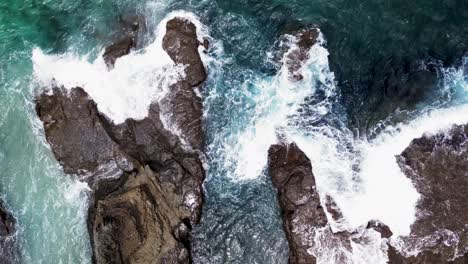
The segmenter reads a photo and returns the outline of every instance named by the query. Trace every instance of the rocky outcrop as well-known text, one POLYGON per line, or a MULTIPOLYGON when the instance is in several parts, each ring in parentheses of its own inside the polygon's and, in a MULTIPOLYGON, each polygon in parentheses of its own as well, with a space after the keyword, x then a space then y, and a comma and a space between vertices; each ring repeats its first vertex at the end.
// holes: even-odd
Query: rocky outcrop
POLYGON ((197 86, 206 80, 207 74, 198 52, 198 48, 201 44, 197 38, 196 26, 187 19, 180 17, 176 17, 167 22, 166 30, 166 34, 163 39, 163 48, 169 55, 176 64, 185 66, 185 80, 192 86, 197 86))
POLYGON ((204 146, 203 134, 201 133, 203 124, 202 122, 203 108, 201 99, 192 88, 199 86, 206 80, 207 76, 206 71, 197 48, 201 45, 208 49, 209 43, 206 39, 201 44, 197 38, 196 28, 194 24, 184 18, 176 17, 167 22, 166 30, 166 34, 163 39, 163 48, 169 55, 175 64, 184 66, 185 75, 180 80, 169 87, 169 92, 161 103, 161 109, 164 114, 176 131, 180 131, 180 135, 183 140, 194 149, 202 150, 204 146))
POLYGON ((294 30, 286 34, 282 35, 279 39, 279 45, 273 53, 273 57, 276 57, 275 61, 281 61, 282 65, 285 65, 288 71, 288 77, 290 81, 297 82, 303 79, 302 68, 309 58, 309 52, 313 45, 317 43, 320 32, 318 28, 314 26, 307 28, 298 30, 294 30))
POLYGON ((128 119, 123 123, 116 124, 98 110, 97 105, 81 87, 66 89, 62 87, 54 87, 36 98, 36 111, 43 123, 46 137, 55 156, 68 174, 74 174, 90 183, 94 192, 93 199, 88 214, 88 226, 95 263, 191 263, 190 242, 191 227, 199 221, 203 202, 202 184, 205 176, 201 160, 203 145, 202 118, 202 101, 195 93, 192 86, 201 84, 206 78, 203 64, 195 66, 191 64, 201 63, 198 51, 191 46, 193 40, 197 40, 195 25, 179 17, 168 22, 168 34, 165 38, 165 48, 171 56, 175 56, 174 63, 189 63, 186 69, 187 76, 181 76, 180 80, 171 86, 169 94, 160 103, 156 102, 150 104, 147 117, 140 120, 128 119), (181 133, 180 137, 167 129, 160 117, 167 115, 170 123, 180 126, 181 133), (192 56, 189 61, 180 56, 192 56), (165 109, 165 113, 161 113, 161 108, 165 109))
POLYGON ((421 196, 416 206, 416 220, 411 227, 411 234, 403 239, 407 249, 419 252, 416 256, 408 257, 393 249, 389 253, 390 263, 461 263, 468 260, 467 256, 468 248, 468 200, 465 195, 468 188, 468 125, 455 125, 448 131, 441 132, 434 135, 426 135, 420 138, 414 139, 398 158, 401 169, 412 181, 415 187, 421 196))
POLYGON ((6 209, 2 201, 0 199, 0 263, 6 264, 10 264, 17 263, 18 254, 17 253, 17 249, 14 236, 16 231, 16 222, 14 218, 6 209))
POLYGON ((305 234, 301 232, 301 228, 312 230, 322 228, 327 225, 327 219, 315 186, 315 181, 310 160, 298 147, 294 142, 289 144, 280 144, 272 145, 268 152, 268 168, 273 184, 278 190, 278 197, 280 206, 282 213, 283 225, 289 244, 290 251, 289 262, 291 264, 302 263, 306 264, 316 263, 316 258, 308 250, 313 247, 313 240, 305 239, 305 234))
POLYGON ((122 34, 118 40, 111 45, 105 48, 103 58, 105 62, 109 68, 113 68, 115 63, 117 59, 121 57, 129 54, 131 50, 139 47, 139 37, 143 32, 145 28, 145 22, 143 17, 137 16, 132 16, 130 17, 121 17, 120 20, 122 34))
POLYGON ((100 120, 96 103, 90 99, 87 93, 81 87, 74 88, 69 91, 63 88, 53 87, 50 93, 43 93, 36 98, 36 112, 43 123, 46 138, 56 158, 63 167, 65 173, 78 175, 82 179, 92 183, 96 181, 98 177, 109 177, 114 176, 119 177, 125 171, 129 171, 133 170, 132 164, 128 162, 126 155, 121 151, 119 147, 110 137, 105 130, 103 125, 100 120))

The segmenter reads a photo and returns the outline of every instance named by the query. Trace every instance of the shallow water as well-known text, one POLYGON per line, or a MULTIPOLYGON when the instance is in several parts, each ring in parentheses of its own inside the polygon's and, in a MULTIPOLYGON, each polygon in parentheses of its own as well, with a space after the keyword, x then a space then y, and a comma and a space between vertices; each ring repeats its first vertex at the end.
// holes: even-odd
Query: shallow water
MULTIPOLYGON (((71 85, 83 85, 98 102, 98 107, 119 121, 127 116, 142 117, 149 99, 157 100, 157 88, 149 75, 160 71, 162 62, 150 59, 159 56, 158 50, 133 55, 117 66, 119 85, 105 86, 116 76, 101 74, 103 66, 98 58, 104 46, 115 40, 119 27, 119 16, 144 14, 149 33, 144 41, 149 45, 158 41, 157 25, 173 10, 184 10, 197 16, 211 38, 212 50, 204 59, 209 71, 209 78, 203 90, 209 168, 205 185, 206 199, 201 224, 195 228, 193 245, 195 263, 287 263, 288 252, 274 190, 264 170, 267 147, 275 141, 277 127, 294 139, 312 160, 320 195, 331 194, 343 208, 347 223, 333 223, 342 228, 354 228, 373 218, 383 219, 398 233, 404 234, 414 217, 413 206, 417 195, 399 171, 393 158, 413 138, 428 130, 435 131, 455 122, 467 122, 468 74, 466 55, 468 39, 468 4, 461 0, 439 1, 307 1, 252 0, 224 1, 205 0, 201 1, 67 0, 18 1, 10 0, 0 4, 0 193, 18 220, 19 230, 17 236, 20 246, 20 263, 89 263, 91 259, 86 224, 88 187, 63 174, 46 143, 40 123, 34 112, 33 94, 54 77, 59 81, 71 85), (319 25, 325 42, 313 48, 305 73, 306 79, 299 84, 289 83, 278 63, 269 54, 276 49, 279 36, 294 28, 312 24, 319 25), (411 75, 412 64, 420 64, 435 69, 437 84, 425 88, 428 92, 411 105, 399 91, 386 91, 384 79, 404 84, 411 75), (407 191, 399 200, 392 197, 395 189, 407 191), (106 96, 112 95, 117 99, 130 90, 123 100, 106 100, 106 96), (393 187, 382 192, 382 181, 393 187), (378 210, 380 205, 393 205, 386 211, 378 210), (81 74, 69 74, 78 68, 81 74), (402 208, 400 215, 395 218, 395 212, 402 208), (370 199, 379 203, 365 203, 370 199)), ((377 263, 382 261, 379 251, 371 246, 363 249, 364 257, 355 252, 353 263, 377 263)), ((324 253, 318 262, 333 263, 324 253)))

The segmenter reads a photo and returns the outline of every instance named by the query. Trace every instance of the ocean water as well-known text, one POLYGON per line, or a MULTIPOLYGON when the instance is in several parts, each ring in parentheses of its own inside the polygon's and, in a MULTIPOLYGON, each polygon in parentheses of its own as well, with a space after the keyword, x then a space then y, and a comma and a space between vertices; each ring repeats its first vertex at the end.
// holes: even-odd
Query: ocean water
MULTIPOLYGON (((208 68, 209 78, 200 92, 204 100, 208 166, 205 188, 206 199, 201 224, 195 227, 192 245, 195 263, 287 263, 288 251, 274 189, 265 170, 267 149, 279 132, 297 142, 312 161, 320 195, 332 195, 342 209, 346 220, 338 223, 331 222, 332 228, 353 230, 371 219, 380 219, 389 225, 397 235, 406 235, 414 218, 414 205, 419 195, 400 171, 394 159, 413 138, 447 128, 451 123, 468 123, 468 3, 462 0, 372 1, 331 0, 325 1, 240 0, 236 1, 122 0, 75 1, 67 0, 3 0, 0 8, 0 194, 18 221, 19 256, 14 263, 91 263, 91 255, 86 225, 86 211, 90 188, 68 175, 64 175, 46 143, 42 126, 34 111, 34 94, 43 90, 53 79, 69 88, 80 84, 97 101, 99 109, 119 123, 127 117, 140 118, 145 116, 148 104, 164 95, 166 85, 181 70, 172 66, 160 46, 165 20, 174 15, 186 16, 197 24, 201 35, 209 36, 211 50, 203 59, 208 68), (280 38, 293 29, 313 25, 321 29, 321 41, 310 50, 310 59, 304 67, 304 81, 292 84, 276 55, 280 38), (117 39, 122 17, 144 15, 148 33, 145 37, 146 48, 119 61, 113 72, 107 72, 100 56, 105 46, 117 39), (425 69, 433 74, 411 82, 417 94, 401 92, 397 87, 407 87, 414 73, 425 69)), ((320 263, 336 263, 336 256, 344 254, 349 263, 386 263, 379 239, 373 236, 366 246, 353 245, 353 252, 324 243, 314 250, 320 263)))

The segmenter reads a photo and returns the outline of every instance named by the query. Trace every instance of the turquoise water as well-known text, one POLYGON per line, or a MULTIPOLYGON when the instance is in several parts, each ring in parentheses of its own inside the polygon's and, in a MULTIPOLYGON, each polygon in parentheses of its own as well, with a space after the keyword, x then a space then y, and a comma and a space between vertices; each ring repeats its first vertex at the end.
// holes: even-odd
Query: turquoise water
MULTIPOLYGON (((37 47, 50 54, 90 55, 91 60, 118 35, 120 17, 144 14, 150 32, 170 11, 182 9, 195 13, 209 30, 214 46, 210 56, 214 59, 209 67, 210 77, 204 90, 209 167, 203 220, 195 230, 193 246, 196 263, 286 263, 288 253, 273 189, 267 176, 262 173, 236 172, 240 160, 256 160, 255 153, 244 149, 238 144, 246 133, 269 118, 272 112, 284 110, 282 96, 275 91, 283 86, 274 74, 281 68, 267 56, 267 52, 274 50, 278 36, 293 28, 317 23, 326 39, 330 70, 334 73, 336 86, 325 82, 311 82, 309 86, 297 88, 294 92, 311 89, 309 98, 302 98, 298 92, 297 100, 307 102, 302 115, 287 122, 299 122, 293 127, 333 127, 351 137, 373 132, 375 124, 391 115, 395 110, 412 109, 411 118, 428 109, 448 107, 455 104, 466 104, 467 67, 460 66, 467 51, 468 35, 468 3, 462 0, 364 1, 335 0, 331 1, 281 1, 277 0, 199 1, 71 0, 3 0, 0 7, 0 193, 18 220, 19 263, 89 263, 91 258, 86 227, 87 187, 62 173, 45 141, 41 125, 34 113, 33 94, 39 88, 34 79, 31 57, 32 50, 37 47), (413 64, 426 64, 436 80, 436 85, 425 85, 430 77, 420 81, 427 91, 423 97, 409 100, 404 93, 388 89, 388 83, 406 85, 414 72, 413 64), (323 101, 332 102, 333 106, 323 118, 315 118, 314 105, 323 101), (334 88, 331 98, 324 97, 325 91, 334 88)), ((311 65, 312 78, 330 77, 331 72, 320 76, 315 66, 311 65)), ((152 42, 155 36, 148 34, 145 41, 152 42)), ((394 124, 393 118, 386 126, 394 124)))

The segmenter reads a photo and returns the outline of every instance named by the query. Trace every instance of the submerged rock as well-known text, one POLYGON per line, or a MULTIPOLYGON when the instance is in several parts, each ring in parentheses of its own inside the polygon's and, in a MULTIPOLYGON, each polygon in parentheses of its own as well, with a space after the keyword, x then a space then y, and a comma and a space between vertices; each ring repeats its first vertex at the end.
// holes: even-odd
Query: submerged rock
POLYGON ((18 258, 16 242, 16 238, 14 237, 16 232, 16 222, 14 218, 11 213, 7 211, 4 205, 2 200, 0 200, 0 263, 5 264, 9 264, 18 263, 17 258, 18 258))
POLYGON ((268 168, 273 184, 278 190, 278 197, 280 206, 282 213, 283 225, 289 244, 290 251, 289 264, 302 263, 316 263, 316 257, 309 252, 313 245, 314 241, 306 238, 306 234, 300 229, 306 229, 310 232, 316 229, 322 228, 327 225, 327 220, 324 209, 321 205, 318 193, 316 192, 315 181, 310 160, 298 147, 295 143, 289 144, 280 144, 272 145, 268 152, 268 168))
POLYGON ((186 19, 181 17, 176 17, 167 22, 166 29, 166 34, 163 39, 163 49, 168 53, 170 57, 176 64, 185 66, 185 80, 192 86, 197 86, 206 80, 207 76, 205 68, 198 52, 198 48, 200 44, 197 38, 196 26, 193 23, 186 19))
POLYGON ((416 189, 421 195, 416 207, 416 220, 411 227, 410 236, 402 238, 405 245, 405 250, 415 251, 419 252, 417 256, 407 257, 397 251, 389 251, 390 263, 453 263, 462 263, 467 260, 468 244, 468 201, 466 194, 468 187, 468 124, 466 125, 455 125, 448 131, 440 132, 434 135, 426 135, 420 138, 414 139, 398 158, 401 169, 413 183, 416 189))

